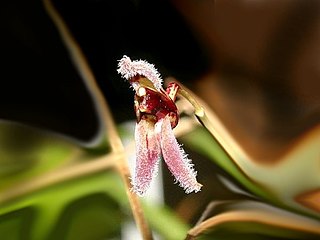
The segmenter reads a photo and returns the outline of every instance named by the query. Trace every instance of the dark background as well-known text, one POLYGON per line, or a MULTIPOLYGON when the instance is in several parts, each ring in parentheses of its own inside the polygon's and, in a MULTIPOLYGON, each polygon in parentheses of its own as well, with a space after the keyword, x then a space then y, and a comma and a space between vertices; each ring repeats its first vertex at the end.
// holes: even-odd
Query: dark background
MULTIPOLYGON (((207 69, 206 55, 195 39, 183 18, 169 1, 99 0, 53 0, 54 4, 63 17, 84 52, 112 110, 115 120, 119 123, 128 119, 134 119, 133 104, 133 93, 128 84, 116 73, 117 61, 125 54, 134 59, 144 59, 155 64, 163 77, 174 76, 184 83, 189 85, 207 69)), ((0 29, 1 33, 0 44, 1 71, 0 88, 0 118, 21 122, 34 126, 51 130, 84 140, 90 140, 97 129, 97 120, 90 97, 82 81, 74 67, 53 23, 47 14, 40 0, 25 1, 21 0, 2 1, 0 9, 0 29)))
MULTIPOLYGON (((111 108, 114 119, 118 123, 135 118, 133 108, 133 91, 117 73, 117 61, 125 54, 134 59, 144 59, 156 65, 163 77, 173 76, 192 89, 197 84, 201 97, 207 102, 238 141, 261 161, 271 161, 296 138, 320 122, 319 45, 320 2, 316 0, 250 1, 173 0, 52 0, 81 47, 111 108), (208 77, 202 77, 209 71, 208 77)), ((55 27, 45 10, 41 0, 13 0, 0 2, 0 119, 11 120, 65 134, 88 142, 96 134, 98 121, 91 99, 80 76, 74 67, 55 27)), ((179 193, 168 170, 164 172, 168 203, 183 201, 174 209, 186 219, 191 218, 193 222, 200 216, 207 203, 213 199, 234 199, 225 193, 215 174, 224 175, 223 171, 210 161, 186 148, 195 161, 201 182, 211 184, 198 194, 186 196, 180 188, 179 193)))

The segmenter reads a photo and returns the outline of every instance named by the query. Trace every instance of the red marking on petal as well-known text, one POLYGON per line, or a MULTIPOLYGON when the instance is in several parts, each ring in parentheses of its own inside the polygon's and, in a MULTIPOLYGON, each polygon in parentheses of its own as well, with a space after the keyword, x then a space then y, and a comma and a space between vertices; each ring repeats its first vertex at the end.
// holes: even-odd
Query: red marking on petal
POLYGON ((136 113, 138 121, 142 118, 140 117, 145 114, 152 115, 156 117, 156 121, 158 121, 163 118, 169 114, 170 115, 171 125, 173 128, 177 125, 179 117, 178 116, 178 111, 176 106, 172 99, 170 99, 168 95, 163 91, 156 91, 153 89, 148 88, 144 88, 145 92, 145 94, 141 96, 135 95, 136 107, 136 109, 141 112, 136 113))
POLYGON ((173 82, 170 82, 167 87, 166 90, 167 95, 174 101, 176 100, 177 93, 180 87, 177 83, 173 82))
POLYGON ((138 123, 137 122, 135 130, 136 150, 136 161, 135 172, 132 181, 133 186, 132 190, 139 195, 143 196, 148 189, 153 178, 157 173, 157 167, 160 157, 160 147, 156 137, 154 129, 154 124, 151 122, 143 119, 138 123))
POLYGON ((186 154, 180 146, 177 141, 172 130, 169 118, 167 115, 166 117, 157 123, 156 124, 156 130, 158 138, 160 142, 162 154, 165 161, 169 169, 181 187, 183 187, 186 193, 196 192, 200 191, 202 185, 196 181, 196 173, 193 168, 193 164, 192 164, 190 159, 188 159, 186 154))

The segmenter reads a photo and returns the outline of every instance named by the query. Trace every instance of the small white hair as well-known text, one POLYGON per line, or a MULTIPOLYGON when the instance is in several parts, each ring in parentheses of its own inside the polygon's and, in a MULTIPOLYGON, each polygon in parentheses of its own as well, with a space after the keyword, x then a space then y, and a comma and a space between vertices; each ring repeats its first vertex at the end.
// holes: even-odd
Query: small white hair
POLYGON ((124 55, 119 61, 118 63, 118 67, 117 72, 122 75, 121 76, 129 81, 133 77, 137 75, 140 75, 145 77, 149 79, 153 84, 156 89, 160 90, 162 87, 162 79, 159 72, 158 71, 153 64, 151 64, 144 60, 136 60, 132 61, 128 56, 124 55))

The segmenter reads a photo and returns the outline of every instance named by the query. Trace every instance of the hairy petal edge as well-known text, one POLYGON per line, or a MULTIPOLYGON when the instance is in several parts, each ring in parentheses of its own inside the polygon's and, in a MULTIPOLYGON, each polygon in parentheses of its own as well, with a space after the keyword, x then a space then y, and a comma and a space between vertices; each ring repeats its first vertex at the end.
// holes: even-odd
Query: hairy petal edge
POLYGON ((132 181, 132 191, 141 196, 145 195, 146 192, 150 186, 151 181, 156 175, 158 171, 158 165, 160 158, 161 150, 158 142, 156 136, 154 129, 154 124, 146 120, 142 120, 136 124, 135 132, 136 150, 136 163, 134 175, 132 181))
MULTIPOLYGON (((147 61, 141 60, 136 60, 132 61, 128 56, 124 55, 119 61, 118 63, 118 67, 117 72, 121 74, 123 78, 124 78, 130 81, 130 79, 138 75, 144 76, 145 77, 151 81, 157 90, 163 89, 162 88, 162 80, 160 74, 153 64, 148 63, 147 61)), ((137 88, 138 86, 139 85, 135 86, 136 83, 131 82, 131 84, 134 84, 134 88, 137 88)))
POLYGON ((202 185, 196 181, 196 173, 193 168, 193 164, 192 164, 190 159, 188 159, 187 155, 178 143, 174 135, 170 122, 168 115, 156 123, 156 131, 161 147, 162 154, 165 161, 170 171, 173 175, 181 187, 183 187, 186 193, 196 192, 200 191, 202 185))

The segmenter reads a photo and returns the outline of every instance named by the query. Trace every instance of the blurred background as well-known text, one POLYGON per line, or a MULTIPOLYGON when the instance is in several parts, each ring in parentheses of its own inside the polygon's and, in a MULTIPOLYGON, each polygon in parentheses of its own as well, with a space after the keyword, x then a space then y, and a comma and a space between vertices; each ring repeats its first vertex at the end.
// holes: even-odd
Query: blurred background
MULTIPOLYGON (((88 59, 91 67, 114 113, 114 118, 119 122, 135 118, 131 110, 133 93, 128 90, 128 84, 122 80, 116 72, 117 61, 125 54, 135 59, 145 59, 155 64, 164 77, 173 76, 204 98, 217 113, 224 123, 245 146, 259 156, 259 146, 273 144, 282 147, 286 142, 317 123, 319 119, 319 44, 319 4, 317 0, 252 1, 248 0, 220 1, 149 1, 140 0, 102 1, 98 0, 64 1, 55 0, 53 2, 65 20, 88 59)), ((2 3, 1 12, 1 42, 2 74, 3 78, 1 90, 1 118, 22 121, 89 140, 95 130, 96 122, 89 97, 74 68, 52 22, 44 10, 41 1, 14 1, 2 3)))
MULTIPOLYGON (((173 76, 188 87, 209 104, 236 140, 259 162, 271 162, 290 148, 291 144, 303 133, 310 130, 319 123, 320 114, 320 58, 320 2, 316 0, 199 0, 152 0, 52 0, 82 49, 110 106, 113 117, 118 124, 136 120, 133 109, 133 91, 117 73, 117 62, 124 54, 134 59, 144 59, 154 64, 164 78, 173 76)), ((44 9, 42 1, 38 0, 2 1, 0 9, 0 56, 1 60, 0 119, 18 122, 59 133, 88 143, 99 130, 98 121, 91 97, 72 63, 54 24, 44 9)), ((227 199, 238 198, 218 181, 217 175, 227 176, 226 172, 191 149, 185 148, 196 161, 196 169, 200 172, 202 181, 213 184, 197 195, 191 195, 186 199, 183 191, 176 192, 177 186, 172 184, 170 173, 164 168, 165 203, 174 209, 187 223, 194 224, 210 201, 214 199, 227 199)))

